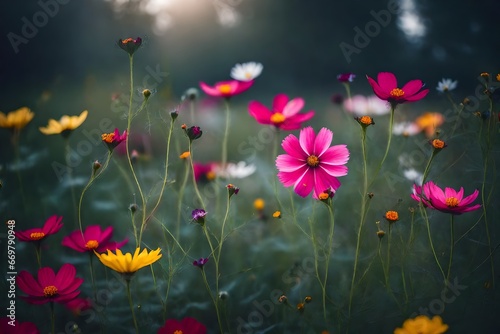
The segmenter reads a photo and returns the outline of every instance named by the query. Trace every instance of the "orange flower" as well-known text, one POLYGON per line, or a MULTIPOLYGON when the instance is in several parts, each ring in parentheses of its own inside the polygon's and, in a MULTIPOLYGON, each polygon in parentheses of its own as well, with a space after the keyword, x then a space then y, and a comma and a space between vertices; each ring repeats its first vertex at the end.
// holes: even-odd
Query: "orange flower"
POLYGON ((441 113, 433 112, 426 112, 415 120, 415 124, 425 133, 428 138, 434 135, 437 128, 443 124, 445 119, 441 113))

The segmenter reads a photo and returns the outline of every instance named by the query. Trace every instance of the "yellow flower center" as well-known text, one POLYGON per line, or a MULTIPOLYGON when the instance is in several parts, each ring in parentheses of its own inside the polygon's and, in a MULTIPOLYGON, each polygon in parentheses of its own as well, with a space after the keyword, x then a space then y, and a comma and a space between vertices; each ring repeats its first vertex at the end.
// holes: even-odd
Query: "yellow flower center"
POLYGON ((307 164, 312 167, 314 167, 318 166, 320 162, 318 157, 314 155, 312 155, 307 158, 307 164))
POLYGON ((30 234, 30 239, 35 240, 39 240, 45 237, 45 233, 41 232, 34 232, 30 234))
POLYGON ((272 123, 277 124, 283 123, 285 121, 286 117, 281 113, 275 112, 277 113, 272 114, 270 119, 272 123))
POLYGON ((373 123, 373 119, 369 116, 361 116, 363 117, 359 118, 359 122, 365 125, 371 125, 373 123))
POLYGON ((86 248, 90 250, 96 249, 99 245, 98 241, 96 240, 89 240, 85 245, 86 248))
POLYGON ((115 135, 114 133, 108 133, 106 134, 106 133, 101 135, 102 140, 107 143, 113 143, 115 135))
POLYGON ((258 198, 253 202, 255 210, 260 211, 262 211, 264 209, 265 205, 265 201, 263 199, 259 198, 258 198))
POLYGON ((228 84, 225 84, 218 86, 218 90, 223 94, 229 94, 231 91, 231 86, 228 84))
POLYGON ((57 287, 56 287, 52 285, 44 287, 43 292, 45 297, 51 297, 55 296, 58 292, 58 291, 57 287))
POLYGON ((496 80, 499 81, 500 81, 500 74, 497 74, 496 76, 496 80))
POLYGON ((323 192, 319 194, 318 197, 321 200, 327 200, 329 198, 329 194, 325 192, 323 192))
POLYGON ((445 144, 445 142, 441 140, 437 139, 434 139, 432 142, 432 146, 437 149, 440 149, 444 148, 445 144))
POLYGON ((123 45, 124 44, 126 44, 130 42, 134 42, 135 41, 131 38, 126 38, 128 39, 122 40, 123 45))
POLYGON ((216 177, 216 173, 214 171, 210 171, 206 173, 206 176, 207 180, 211 181, 215 179, 216 177))
POLYGON ((245 78, 247 79, 251 79, 253 77, 252 73, 248 72, 245 72, 245 78))
POLYGON ((390 95, 391 97, 395 98, 399 98, 403 96, 404 96, 405 92, 401 89, 399 88, 395 88, 391 90, 390 95))
POLYGON ((179 330, 175 330, 173 334, 183 334, 183 331, 179 330))
POLYGON ((453 197, 448 197, 450 198, 446 198, 446 205, 449 207, 457 207, 459 204, 459 200, 457 198, 453 197))
POLYGON ((385 218, 390 222, 394 222, 398 220, 399 218, 398 212, 394 211, 387 211, 385 215, 385 218))
POLYGON ((273 218, 280 218, 281 216, 281 212, 279 211, 275 211, 273 214, 273 218))

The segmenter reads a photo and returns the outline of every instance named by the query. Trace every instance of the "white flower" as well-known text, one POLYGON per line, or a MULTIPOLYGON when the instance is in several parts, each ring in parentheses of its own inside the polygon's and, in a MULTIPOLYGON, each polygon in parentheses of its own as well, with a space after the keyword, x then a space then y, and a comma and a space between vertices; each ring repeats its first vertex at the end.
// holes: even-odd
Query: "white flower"
POLYGON ((409 180, 421 186, 423 178, 423 174, 419 172, 413 168, 409 168, 411 169, 404 170, 404 177, 409 180))
POLYGON ((215 173, 220 177, 225 178, 234 178, 239 179, 247 177, 252 174, 256 171, 256 166, 252 164, 248 165, 247 166, 245 161, 241 161, 236 164, 234 163, 228 163, 224 169, 221 165, 217 165, 215 173))
POLYGON ((398 123, 394 124, 393 129, 393 134, 398 135, 408 136, 412 136, 417 134, 421 132, 421 128, 416 124, 413 122, 400 122, 402 123, 398 123))
POLYGON ((453 90, 457 87, 458 81, 454 81, 451 79, 447 79, 443 78, 438 84, 439 85, 435 88, 440 92, 447 92, 453 90))
POLYGON ((249 63, 237 64, 231 69, 231 77, 236 80, 241 81, 251 81, 260 75, 263 69, 263 65, 261 63, 253 62, 247 62, 249 63))
POLYGON ((373 95, 366 97, 362 95, 356 95, 351 98, 344 101, 344 108, 349 112, 354 114, 358 116, 382 115, 386 114, 390 112, 390 108, 388 103, 378 98, 377 96, 373 95))

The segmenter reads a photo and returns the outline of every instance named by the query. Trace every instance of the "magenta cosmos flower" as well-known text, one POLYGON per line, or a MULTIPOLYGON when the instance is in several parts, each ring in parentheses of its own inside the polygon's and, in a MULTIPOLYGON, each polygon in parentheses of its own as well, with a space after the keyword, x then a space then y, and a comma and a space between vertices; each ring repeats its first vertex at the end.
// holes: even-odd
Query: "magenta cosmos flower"
POLYGON ((56 233, 60 230, 63 225, 61 222, 63 218, 62 216, 52 215, 54 216, 49 217, 42 228, 34 228, 23 231, 16 231, 15 234, 20 241, 28 242, 39 241, 43 239, 52 234, 56 233))
POLYGON ((255 118, 258 123, 263 124, 269 124, 283 130, 293 130, 300 129, 302 123, 310 119, 314 116, 314 111, 310 111, 304 114, 298 114, 304 106, 304 100, 301 98, 296 98, 289 101, 287 95, 283 94, 279 94, 275 96, 273 101, 272 110, 270 110, 260 102, 256 101, 251 101, 248 107, 250 115, 255 118))
POLYGON ((402 88, 398 88, 397 80, 394 74, 389 72, 380 72, 377 77, 377 81, 368 76, 367 79, 375 94, 381 99, 390 102, 393 108, 398 104, 408 102, 414 102, 423 99, 428 93, 430 89, 422 89, 424 85, 421 80, 412 80, 405 84, 402 88))
POLYGON ((117 146, 121 143, 126 140, 127 136, 127 130, 124 130, 123 134, 120 135, 118 128, 115 128, 114 132, 110 133, 105 133, 101 135, 101 137, 102 141, 106 144, 109 150, 111 151, 117 146))
POLYGON ((118 243, 114 241, 110 241, 113 233, 113 227, 109 227, 102 231, 100 225, 92 225, 87 227, 83 233, 79 230, 74 231, 69 235, 64 237, 62 241, 62 245, 73 249, 79 252, 93 252, 94 250, 100 253, 106 252, 108 249, 112 251, 120 248, 128 242, 128 239, 118 243))
POLYGON ((39 334, 40 332, 34 324, 30 322, 24 322, 22 323, 17 320, 12 320, 6 317, 4 318, 0 318, 0 333, 5 334, 39 334))
POLYGON ((167 319, 163 327, 158 330, 157 334, 176 334, 180 333, 187 334, 205 334, 207 330, 206 329, 205 325, 201 324, 196 319, 189 317, 185 317, 180 321, 173 319, 167 319))
POLYGON ((237 95, 247 90, 252 86, 254 81, 245 81, 232 80, 228 81, 218 82, 212 87, 203 82, 200 82, 200 86, 203 91, 208 95, 215 97, 222 97, 229 98, 235 95, 237 95))
POLYGON ((80 293, 79 288, 83 281, 81 278, 76 278, 76 270, 74 266, 70 264, 64 264, 56 275, 51 267, 44 267, 39 269, 37 281, 32 275, 26 271, 21 271, 16 278, 17 286, 25 293, 29 295, 20 297, 32 304, 43 304, 49 302, 65 303, 77 297, 80 293))
POLYGON ((477 204, 469 206, 479 195, 479 191, 475 190, 472 194, 464 198, 464 190, 462 186, 458 192, 452 188, 447 187, 443 190, 431 181, 429 181, 421 187, 414 184, 414 193, 410 195, 416 201, 421 202, 425 206, 443 212, 458 215, 467 212, 476 210, 480 208, 482 204, 477 204))
POLYGON ((334 133, 328 129, 322 128, 317 135, 311 127, 306 127, 300 131, 300 139, 293 135, 289 135, 282 141, 282 146, 286 153, 278 156, 276 160, 276 166, 279 172, 278 177, 285 187, 293 186, 296 193, 305 198, 314 189, 313 196, 316 200, 320 195, 328 190, 334 193, 342 184, 338 181, 337 177, 346 175, 348 170, 345 165, 349 159, 349 152, 346 145, 337 145, 330 147, 334 133))

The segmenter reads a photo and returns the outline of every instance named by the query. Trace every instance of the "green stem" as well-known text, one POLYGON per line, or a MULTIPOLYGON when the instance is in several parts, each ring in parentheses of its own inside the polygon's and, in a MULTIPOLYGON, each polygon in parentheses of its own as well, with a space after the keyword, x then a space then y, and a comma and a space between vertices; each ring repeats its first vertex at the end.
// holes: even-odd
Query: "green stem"
POLYGON ((93 256, 94 256, 93 252, 88 252, 89 256, 89 260, 90 272, 92 288, 95 302, 97 302, 97 298, 95 280, 94 276, 93 261, 93 256))
POLYGON ((132 315, 135 331, 137 334, 139 333, 138 326, 134 310, 130 288, 130 278, 126 279, 127 294, 130 308, 132 315))
POLYGON ((54 334, 55 334, 55 317, 54 302, 51 301, 50 303, 51 321, 51 333, 54 334))
POLYGON ((450 252, 448 268, 446 279, 447 282, 450 282, 449 278, 450 278, 451 269, 452 263, 453 254, 454 246, 454 216, 455 215, 451 214, 450 221, 450 252))
POLYGON ((37 263, 40 270, 41 268, 41 246, 40 241, 36 241, 35 244, 35 248, 37 263))
POLYGON ((359 256, 361 241, 362 230, 365 222, 367 211, 367 198, 368 186, 367 165, 366 142, 366 128, 362 127, 361 137, 361 141, 363 162, 363 187, 361 199, 361 211, 360 222, 357 234, 357 240, 355 254, 354 266, 349 297, 348 315, 349 319, 351 314, 352 301, 354 293, 355 283, 359 256))
POLYGON ((222 168, 226 168, 227 158, 227 146, 229 134, 230 120, 230 114, 229 101, 226 97, 226 99, 224 99, 225 103, 226 117, 226 121, 224 135, 222 145, 222 155, 221 164, 222 168))
MULTIPOLYGON (((279 129, 275 127, 274 136, 274 142, 272 154, 272 162, 271 160, 272 165, 274 164, 274 160, 275 158, 276 160, 279 143, 279 129)), ((282 205, 279 198, 278 191, 278 185, 277 178, 273 173, 273 180, 274 190, 276 201, 278 206, 278 210, 282 211, 282 205)))
POLYGON ((199 190, 195 176, 195 173, 193 161, 193 156, 192 143, 190 139, 189 141, 190 163, 192 174, 193 185, 194 189, 199 201, 202 208, 203 209, 205 210, 205 205, 202 197, 199 191, 199 190))
POLYGON ((322 286, 322 302, 323 306, 324 318, 325 322, 327 322, 326 301, 326 289, 328 277, 328 272, 331 253, 333 242, 335 222, 331 199, 329 199, 328 208, 330 219, 330 228, 328 237, 326 257, 324 280, 322 286))
POLYGON ((15 158, 16 170, 16 174, 18 179, 22 202, 25 209, 27 211, 28 207, 26 203, 26 199, 20 170, 21 161, 20 156, 20 150, 19 146, 20 136, 20 131, 18 130, 14 130, 12 137, 12 143, 14 148, 15 158))
MULTIPOLYGON (((146 213, 145 198, 140 184, 134 169, 130 155, 129 146, 131 131, 130 133, 132 117, 133 90, 134 85, 133 70, 133 55, 130 55, 129 58, 130 83, 130 88, 129 107, 127 121, 127 127, 126 150, 128 163, 138 190, 141 200, 142 219, 141 222, 141 231, 145 223, 146 213)), ((136 240, 136 248, 140 247, 140 240, 136 240)))
POLYGON ((169 163, 170 147, 172 134, 173 132, 175 119, 171 117, 171 122, 167 140, 166 154, 165 161, 165 167, 164 176, 161 189, 157 200, 153 208, 147 217, 143 221, 139 234, 139 240, 138 245, 141 245, 142 237, 143 233, 146 222, 150 220, 150 219, 154 214, 158 208, 162 198, 168 179, 168 169, 169 163))
MULTIPOLYGON (((189 165, 191 164, 186 161, 186 168, 183 180, 181 186, 179 190, 178 198, 177 211, 176 235, 176 238, 179 238, 180 232, 180 224, 182 209, 182 203, 186 186, 187 185, 187 181, 189 177, 191 166, 189 165)), ((191 160, 191 156, 187 159, 191 160)))
POLYGON ((78 208, 78 220, 79 228, 83 239, 83 231, 81 215, 81 211, 83 199, 86 192, 97 178, 105 171, 108 166, 110 160, 112 155, 112 151, 108 149, 108 154, 105 162, 103 166, 99 168, 100 169, 96 171, 92 165, 92 171, 91 176, 88 182, 82 191, 82 192, 79 199, 78 208))
POLYGON ((388 140, 385 152, 383 157, 373 176, 373 178, 370 183, 369 182, 368 189, 373 184, 377 177, 388 155, 388 153, 390 149, 392 139, 393 131, 394 115, 396 106, 391 106, 391 108, 389 126, 388 140))
POLYGON ((201 267, 202 276, 207 290, 209 294, 216 309, 216 314, 221 334, 225 333, 224 332, 222 327, 222 323, 218 305, 218 300, 217 302, 218 295, 214 296, 211 290, 206 276, 205 271, 201 267))
POLYGON ((421 205, 420 209, 426 223, 429 241, 434 258, 445 281, 445 283, 447 279, 442 267, 438 259, 433 243, 430 228, 430 223, 426 212, 422 205, 421 205))
POLYGON ((386 271, 385 280, 386 280, 385 284, 387 289, 390 290, 390 282, 389 284, 390 278, 390 250, 392 235, 392 223, 389 223, 388 230, 388 241, 387 245, 386 262, 386 271))

